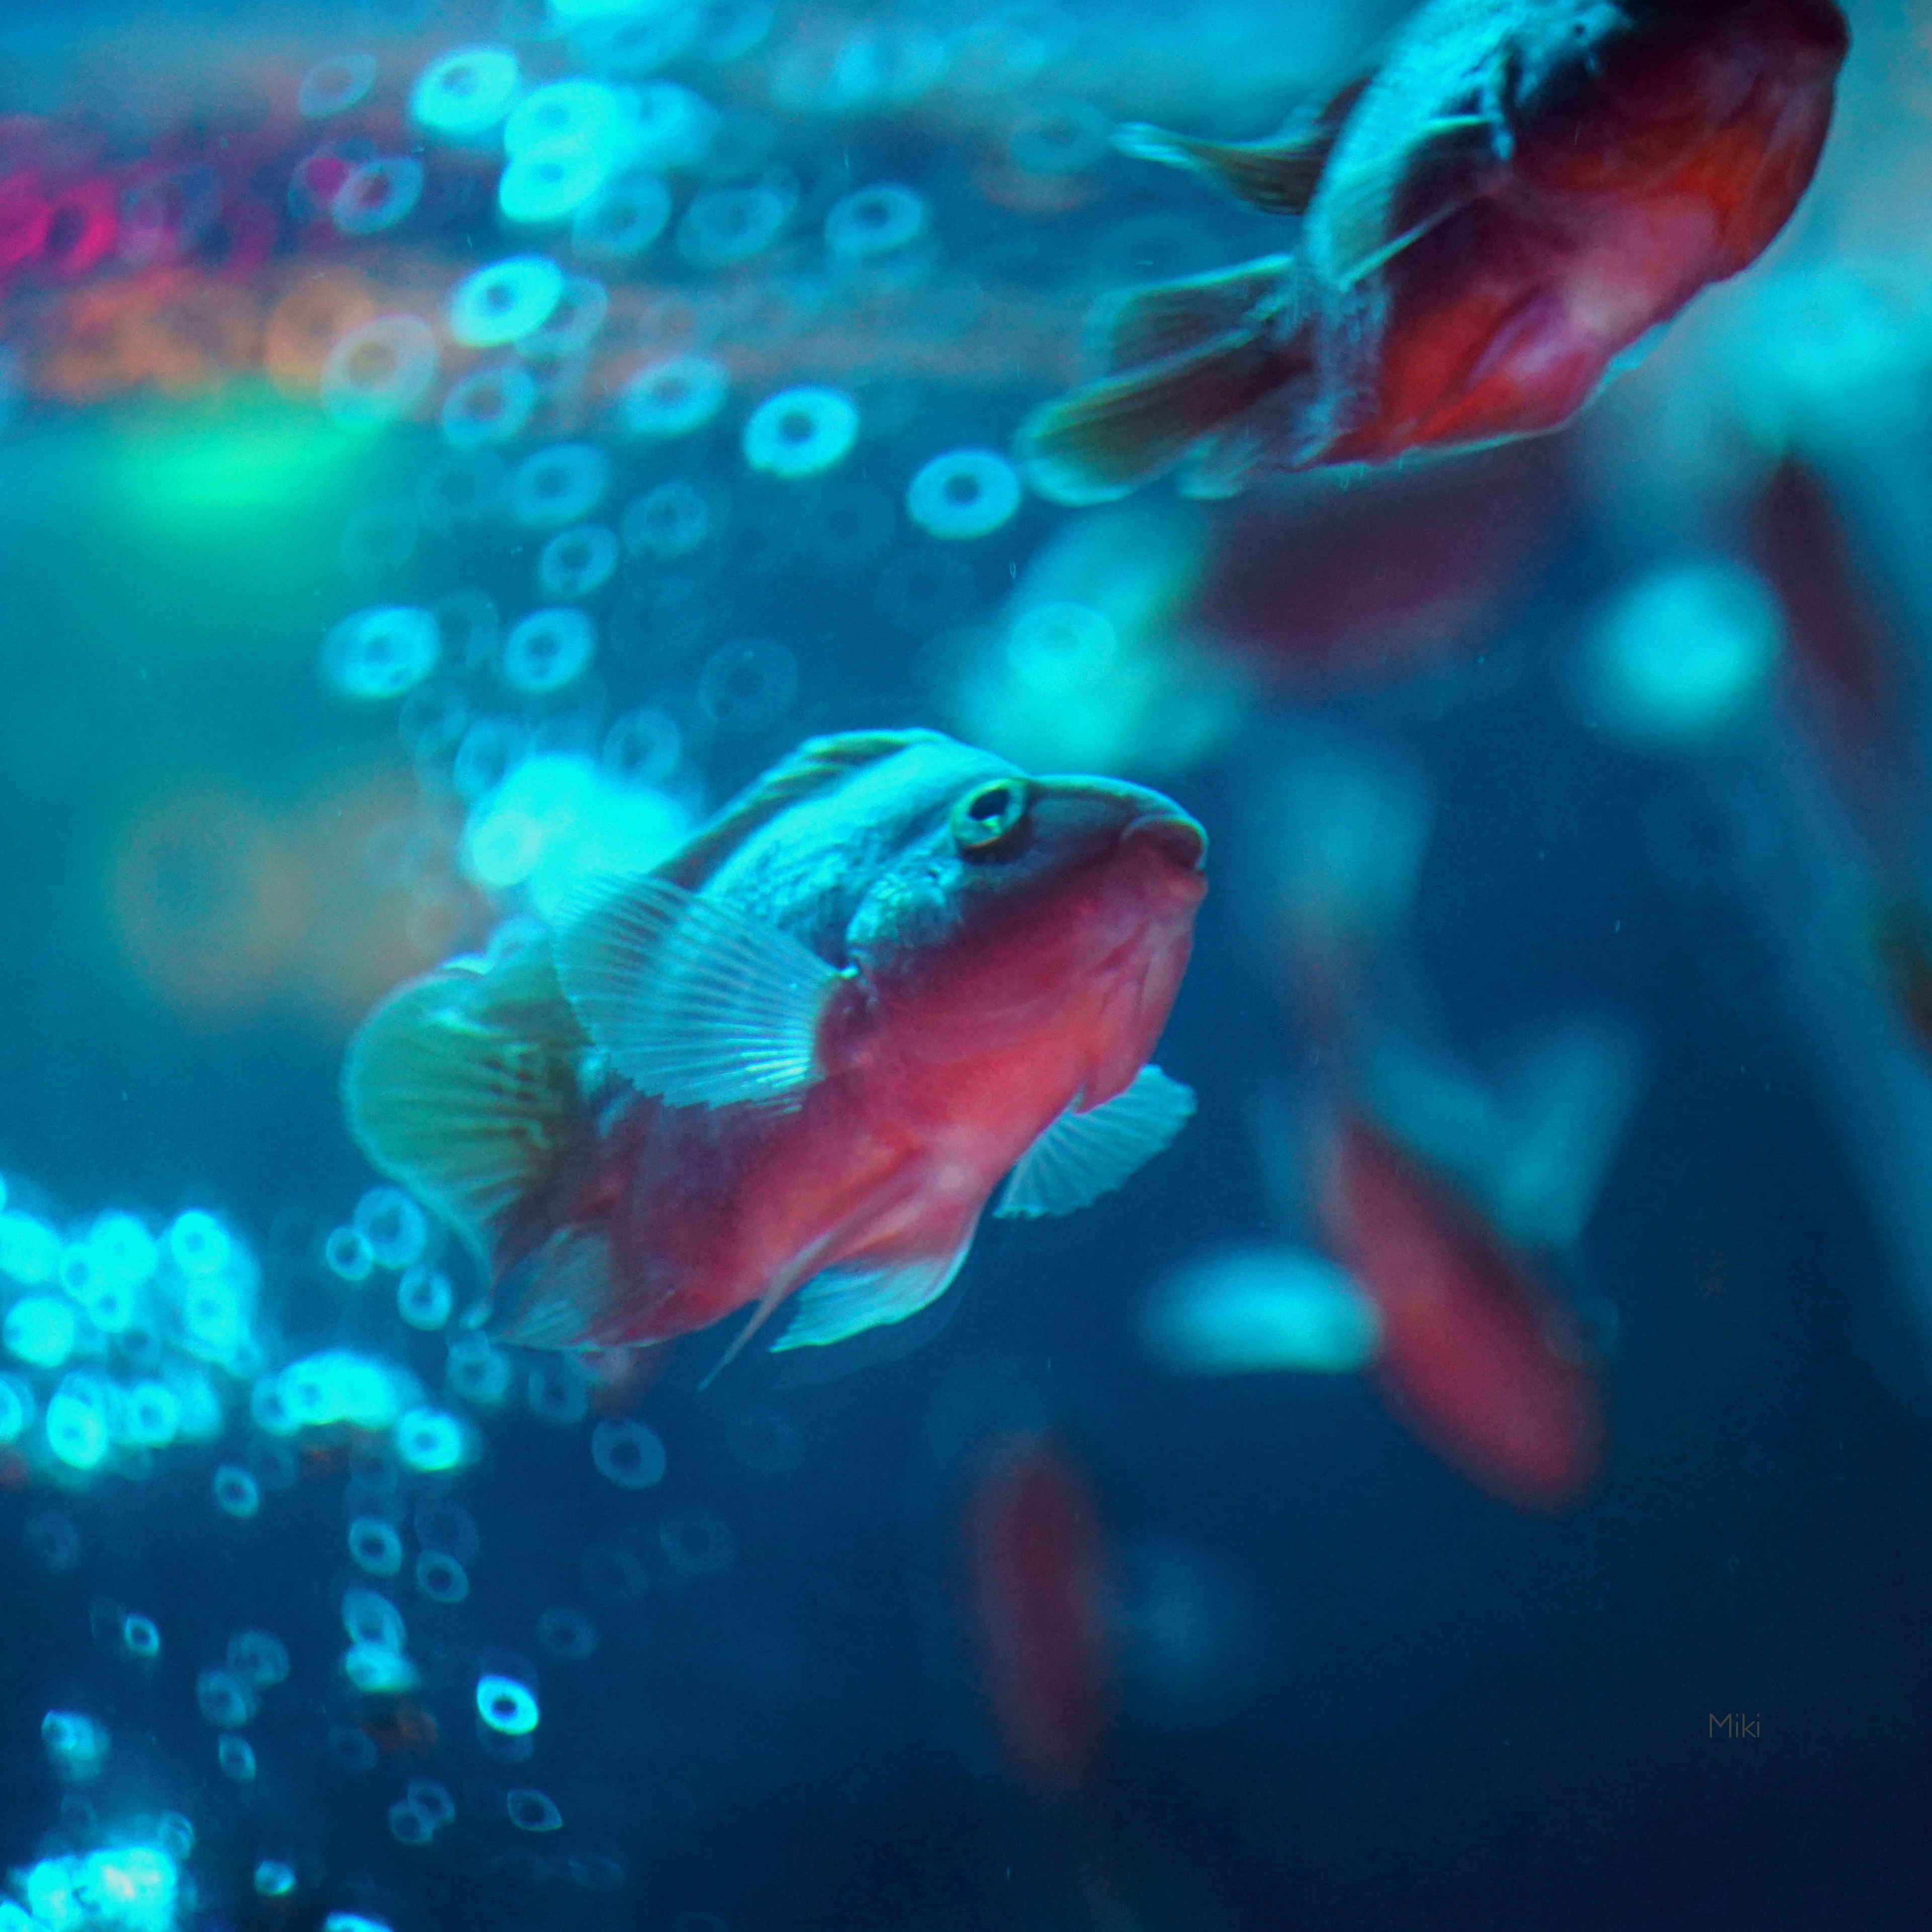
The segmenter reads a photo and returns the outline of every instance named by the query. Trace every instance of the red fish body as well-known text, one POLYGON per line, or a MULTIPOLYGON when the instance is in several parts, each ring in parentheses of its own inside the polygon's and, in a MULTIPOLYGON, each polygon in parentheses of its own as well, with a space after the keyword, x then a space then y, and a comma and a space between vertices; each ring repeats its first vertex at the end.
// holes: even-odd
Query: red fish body
POLYGON ((1486 1492, 1520 1508, 1552 1511, 1578 1502, 1596 1480, 1604 1456, 1604 1426, 1595 1380, 1579 1354, 1562 1344, 1550 1299, 1474 1214, 1377 1132, 1356 1121, 1340 1132, 1325 1206, 1337 1252, 1376 1304, 1384 1337, 1373 1375, 1423 1442, 1486 1492))
POLYGON ((972 1606, 989 1703, 1006 1757, 1025 1777, 1047 1790, 1073 1790, 1087 1779, 1106 1731, 1112 1700, 1112 1672, 1106 1618, 1110 1582, 1103 1539, 1088 1489, 1065 1456, 1051 1440, 1026 1435, 1001 1443, 974 1498, 965 1527, 972 1606))
POLYGON ((1748 266, 1781 229, 1810 180, 1826 136, 1848 33, 1834 0, 1433 0, 1409 21, 1378 68, 1268 142, 1238 147, 1130 130, 1131 150, 1204 172, 1260 207, 1306 214, 1298 254, 1118 297, 1102 330, 1108 377, 1035 415, 1021 440, 1036 484, 1063 502, 1100 501, 1185 462, 1198 494, 1225 494, 1261 471, 1391 459, 1412 451, 1467 445, 1558 428, 1592 396, 1620 354, 1672 318, 1702 287, 1748 266))
POLYGON ((994 1186, 1010 1171, 1001 1213, 1066 1212, 1115 1184, 1166 1143, 1192 1109, 1186 1090, 1146 1064, 1178 986, 1202 892, 1200 829, 1160 795, 1102 778, 1040 779, 930 732, 820 740, 802 748, 650 876, 610 887, 550 934, 490 961, 454 963, 403 989, 368 1021, 351 1049, 344 1084, 352 1125, 376 1165, 418 1189, 471 1238, 511 1304, 506 1338, 536 1345, 609 1346, 667 1340, 755 1304, 763 1316, 804 1290, 781 1347, 831 1341, 916 1312, 951 1281, 994 1186))

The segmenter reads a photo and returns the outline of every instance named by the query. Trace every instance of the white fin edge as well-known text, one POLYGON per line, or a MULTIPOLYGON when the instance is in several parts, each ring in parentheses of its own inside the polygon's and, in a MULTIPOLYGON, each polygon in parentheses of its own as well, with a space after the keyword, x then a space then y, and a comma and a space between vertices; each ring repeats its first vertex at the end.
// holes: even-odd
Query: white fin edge
POLYGON ((1193 1090, 1150 1064, 1143 1066, 1130 1085, 1106 1102, 1084 1113, 1070 1108, 1054 1120, 1027 1150, 1009 1178, 994 1212, 1000 1217, 1039 1216, 1072 1213, 1118 1186, 1172 1142, 1197 1107, 1193 1090))
POLYGON ((813 1278, 798 1295, 792 1320, 784 1334, 772 1346, 773 1353, 840 1342, 873 1328, 904 1321, 937 1300, 956 1276, 971 1246, 974 1230, 969 1229, 964 1240, 951 1252, 868 1267, 859 1260, 827 1269, 813 1278))

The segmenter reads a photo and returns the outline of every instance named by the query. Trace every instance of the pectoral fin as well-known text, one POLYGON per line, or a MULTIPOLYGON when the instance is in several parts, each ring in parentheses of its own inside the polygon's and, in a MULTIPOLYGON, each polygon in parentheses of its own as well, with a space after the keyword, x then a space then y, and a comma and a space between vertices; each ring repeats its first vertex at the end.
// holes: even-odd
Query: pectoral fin
POLYGON ((1321 216, 1328 250, 1327 272, 1339 288, 1351 288, 1490 190, 1507 144, 1507 136, 1488 114, 1443 116, 1427 124, 1412 142, 1329 176, 1321 216))
POLYGON ((839 1342, 870 1329, 904 1321, 935 1301, 956 1277, 971 1245, 972 1228, 955 1250, 938 1254, 870 1262, 860 1256, 818 1274, 798 1294, 792 1320, 784 1334, 772 1345, 773 1353, 839 1342))
POLYGON ((728 904, 652 877, 629 883, 562 922, 554 944, 560 982, 584 1030, 627 1080, 673 1105, 796 1104, 818 1075, 817 1034, 825 1008, 842 982, 840 974, 799 941, 728 904))
POLYGON ((1196 1108, 1193 1090, 1150 1064, 1142 1067, 1131 1084, 1108 1101, 1084 1113, 1069 1109, 1049 1125, 1027 1151, 1007 1181, 994 1213, 1000 1217, 1054 1216, 1073 1212, 1120 1185, 1135 1172, 1168 1146, 1196 1108))

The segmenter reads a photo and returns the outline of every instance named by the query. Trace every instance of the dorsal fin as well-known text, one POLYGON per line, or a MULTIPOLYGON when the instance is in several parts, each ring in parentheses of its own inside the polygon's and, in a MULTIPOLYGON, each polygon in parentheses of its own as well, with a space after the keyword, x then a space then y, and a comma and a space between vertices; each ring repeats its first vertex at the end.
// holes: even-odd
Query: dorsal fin
POLYGON ((655 871, 655 877, 694 891, 754 833, 790 806, 839 782, 857 770, 918 745, 950 742, 941 734, 920 728, 898 730, 847 733, 808 740, 741 793, 655 871))
POLYGON ((504 1239, 532 1202, 555 1185, 578 1129, 579 1062, 589 1044, 560 987, 547 946, 538 942, 484 964, 447 965, 404 986, 374 1011, 350 1040, 341 1084, 349 1127, 372 1164, 415 1192, 452 1226, 489 1268, 500 1262, 504 1239))
POLYGON ((1141 123, 1122 127, 1114 137, 1116 146, 1126 154, 1202 173, 1236 199, 1265 213, 1293 216, 1306 213, 1345 122, 1372 77, 1372 71, 1354 76, 1310 111, 1304 109, 1274 136, 1256 142, 1222 142, 1177 134, 1141 123))

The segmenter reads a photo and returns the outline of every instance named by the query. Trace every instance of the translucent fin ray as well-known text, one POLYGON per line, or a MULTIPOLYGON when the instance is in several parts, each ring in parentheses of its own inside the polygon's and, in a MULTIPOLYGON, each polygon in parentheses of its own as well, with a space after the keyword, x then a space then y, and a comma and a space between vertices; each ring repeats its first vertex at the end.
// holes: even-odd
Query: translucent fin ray
POLYGON ((1282 293, 1293 268, 1292 256, 1265 256, 1226 271, 1116 291, 1097 303, 1088 325, 1088 349, 1095 364, 1106 374, 1116 374, 1185 352, 1255 319, 1255 312, 1282 293))
POLYGON ((498 1340, 508 1343, 536 1348, 565 1348, 584 1342, 617 1300, 609 1240, 599 1229, 568 1226, 556 1231, 516 1275, 526 1282, 514 1312, 499 1332, 498 1340))
POLYGON ((1103 1104, 1082 1114, 1070 1108, 1050 1124, 1026 1152, 1006 1183, 994 1213, 1003 1218, 1066 1214, 1081 1208, 1118 1186, 1170 1144, 1196 1108, 1193 1091, 1150 1064, 1142 1067, 1131 1084, 1103 1104))
POLYGON ((405 986, 376 1009, 353 1036, 345 1057, 341 1088, 350 1131, 374 1166, 416 1192, 458 1231, 487 1265, 519 1208, 552 1181, 572 1138, 578 1099, 577 1064, 589 1043, 563 997, 547 953, 539 946, 485 967, 448 966, 405 986))
POLYGON ((1022 427, 1016 446, 1029 480, 1040 494, 1060 504, 1077 506, 1116 500, 1176 466, 1196 445, 1287 382, 1307 366, 1307 351, 1298 342, 1283 344, 1245 326, 1139 370, 1096 382, 1038 409, 1022 427))
POLYGON ((1128 124, 1116 131, 1114 145, 1125 154, 1183 169, 1204 176, 1238 200, 1265 213, 1292 216, 1303 214, 1312 199, 1337 134, 1335 127, 1320 126, 1257 142, 1225 143, 1175 134, 1145 124, 1128 124))
POLYGON ((631 884, 564 922, 556 941, 558 975, 564 992, 586 1033, 627 1080, 674 1105, 794 1104, 818 1076, 816 1036, 826 1005, 842 982, 839 974, 799 941, 730 906, 654 878, 631 884))
POLYGON ((950 1252, 868 1264, 859 1258, 823 1271, 811 1280, 797 1297, 794 1317, 785 1331, 772 1345, 773 1353, 838 1342, 875 1328, 903 1322, 937 1300, 956 1278, 970 1247, 974 1231, 969 1228, 964 1240, 950 1252))

